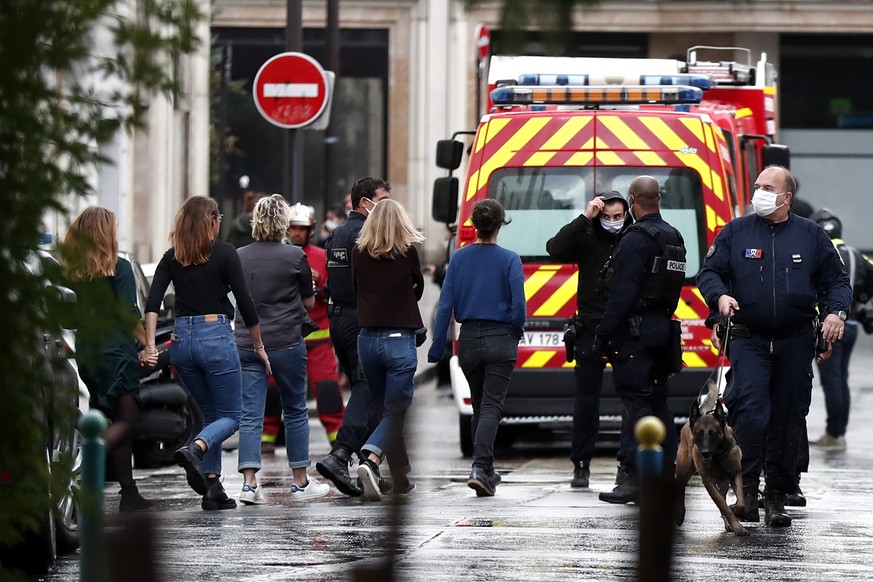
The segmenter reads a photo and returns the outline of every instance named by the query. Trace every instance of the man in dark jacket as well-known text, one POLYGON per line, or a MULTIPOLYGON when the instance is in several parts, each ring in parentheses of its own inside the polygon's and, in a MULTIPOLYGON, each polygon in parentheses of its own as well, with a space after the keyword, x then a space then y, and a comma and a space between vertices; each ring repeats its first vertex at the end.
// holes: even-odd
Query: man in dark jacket
POLYGON ((790 526, 792 519, 785 511, 786 496, 796 489, 797 460, 811 399, 812 381, 812 361, 815 356, 814 320, 821 313, 823 339, 832 344, 843 337, 845 322, 853 298, 849 278, 831 241, 819 225, 791 213, 797 184, 789 171, 781 166, 769 166, 757 177, 752 202, 755 213, 734 219, 723 228, 708 251, 696 282, 710 309, 731 320, 729 350, 732 380, 724 395, 734 433, 741 448, 745 509, 736 513, 742 521, 759 521, 758 490, 760 475, 765 472, 765 522, 770 527, 790 526))
MULTIPOLYGON (((660 216, 660 182, 651 176, 640 176, 632 181, 628 189, 630 212, 636 221, 625 233, 604 271, 602 285, 608 297, 602 320, 596 329, 592 351, 595 355, 608 356, 613 366, 613 379, 616 391, 621 398, 631 427, 645 416, 657 416, 667 428, 663 447, 664 470, 672 476, 677 447, 677 434, 673 429, 675 421, 668 404, 668 376, 681 370, 681 342, 678 322, 672 319, 685 280, 686 252, 681 234, 660 216)), ((623 443, 625 479, 611 492, 601 492, 600 500, 612 503, 637 502, 639 493, 636 460, 636 438, 629 438, 623 443)))
MULTIPOLYGON (((585 212, 564 227, 547 242, 546 249, 551 257, 562 262, 573 262, 579 265, 577 296, 578 315, 574 319, 576 337, 574 350, 576 387, 577 387, 573 416, 571 455, 574 471, 571 487, 584 488, 589 486, 590 462, 593 456, 599 427, 600 399, 605 364, 598 358, 592 357, 591 346, 594 339, 594 330, 602 318, 606 301, 596 290, 601 269, 612 254, 624 228, 632 222, 625 199, 615 190, 598 195, 589 202, 585 212)), ((627 427, 623 421, 622 426, 623 441, 627 427)))

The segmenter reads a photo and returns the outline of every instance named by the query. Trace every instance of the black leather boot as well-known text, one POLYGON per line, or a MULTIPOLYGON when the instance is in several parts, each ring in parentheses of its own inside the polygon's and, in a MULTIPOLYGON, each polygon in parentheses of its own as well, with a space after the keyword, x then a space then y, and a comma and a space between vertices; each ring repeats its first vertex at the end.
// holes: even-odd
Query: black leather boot
POLYGON ((590 470, 587 462, 576 462, 574 465, 574 474, 570 484, 571 488, 585 488, 589 487, 590 474, 590 470))
POLYGON ((637 474, 630 471, 626 466, 620 466, 617 475, 615 488, 610 492, 600 492, 599 499, 606 502, 618 504, 637 503, 639 499, 639 482, 637 474))
POLYGON ((119 507, 119 512, 129 512, 147 510, 153 506, 152 502, 146 499, 141 496, 136 485, 132 484, 121 487, 121 497, 119 507))
POLYGON ((190 487, 196 492, 201 495, 206 495, 208 486, 206 479, 201 469, 201 463, 203 455, 203 451, 195 441, 190 444, 175 451, 174 458, 175 462, 186 471, 187 480, 190 487))
POLYGON ((771 527, 787 527, 791 525, 793 519, 785 512, 785 504, 786 494, 782 492, 765 491, 764 507, 765 511, 765 524, 771 527))
POLYGON ((801 489, 798 484, 796 491, 792 493, 787 494, 785 502, 785 506, 800 507, 804 507, 807 505, 807 501, 801 489))
POLYGON ((745 503, 745 507, 743 511, 738 510, 736 504, 730 505, 730 509, 740 521, 751 522, 760 522, 758 481, 753 482, 744 483, 743 488, 745 503))
POLYGON ((206 478, 208 489, 202 500, 201 507, 205 510, 223 510, 236 508, 236 503, 234 499, 229 498, 226 494, 219 476, 206 478))
POLYGON ((332 482, 340 492, 346 495, 355 497, 363 495, 363 490, 357 486, 350 476, 349 471, 351 452, 342 447, 336 447, 325 457, 320 461, 316 463, 316 469, 321 475, 332 482))

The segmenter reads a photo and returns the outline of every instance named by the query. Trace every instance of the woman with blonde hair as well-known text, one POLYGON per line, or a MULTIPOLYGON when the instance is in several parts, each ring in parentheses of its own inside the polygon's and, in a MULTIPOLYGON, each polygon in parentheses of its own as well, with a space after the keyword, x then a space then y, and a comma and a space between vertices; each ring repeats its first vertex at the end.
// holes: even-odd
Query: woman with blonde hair
POLYGON ((237 431, 240 417, 242 380, 240 361, 231 330, 234 309, 227 292, 233 291, 243 324, 252 336, 254 351, 268 374, 271 366, 261 336, 258 315, 248 290, 237 251, 232 245, 217 239, 222 218, 217 203, 211 198, 197 196, 187 199, 177 213, 171 237, 173 245, 163 256, 156 268, 146 307, 146 347, 143 358, 147 363, 156 360, 155 335, 159 308, 166 289, 172 281, 176 291, 177 311, 171 345, 171 361, 181 382, 197 401, 204 418, 204 427, 191 444, 176 451, 175 460, 186 472, 189 486, 203 496, 201 507, 207 510, 230 509, 236 507, 235 501, 227 497, 221 484, 221 443, 237 431))
POLYGON ((91 406, 102 411, 112 421, 104 435, 105 448, 109 467, 121 486, 120 512, 149 508, 152 504, 141 497, 133 479, 131 462, 133 429, 139 414, 139 370, 135 337, 144 343, 145 336, 136 299, 136 286, 131 263, 119 257, 116 234, 117 226, 115 215, 105 208, 89 207, 76 217, 68 230, 61 250, 70 287, 77 293, 76 314, 76 359, 80 376, 90 392, 91 406))
MULTIPOLYGON (((361 230, 360 237, 352 254, 352 275, 357 295, 357 316, 361 331, 358 337, 358 353, 374 402, 384 402, 383 417, 362 448, 358 473, 367 499, 381 500, 379 466, 387 454, 405 449, 403 430, 406 411, 411 404, 414 390, 414 376, 417 366, 416 333, 423 325, 417 303, 422 296, 424 282, 418 253, 413 244, 423 241, 404 208, 395 200, 385 199, 375 204, 361 230)), ((414 487, 406 476, 410 467, 391 467, 395 493, 409 493, 414 487)))
MULTIPOLYGON (((252 298, 258 307, 263 342, 278 387, 284 415, 287 457, 292 473, 291 500, 303 501, 327 495, 331 487, 308 476, 309 456, 309 424, 306 400, 306 347, 300 330, 308 309, 314 305, 314 290, 311 271, 305 254, 300 247, 282 243, 290 222, 290 207, 280 194, 259 199, 253 211, 252 228, 253 243, 239 249, 239 255, 252 298)), ((235 332, 236 343, 242 365, 242 411, 240 425, 239 470, 245 478, 239 500, 245 504, 264 504, 266 500, 255 476, 261 467, 261 440, 268 380, 268 374, 258 357, 255 347, 256 343, 238 315, 235 332)))

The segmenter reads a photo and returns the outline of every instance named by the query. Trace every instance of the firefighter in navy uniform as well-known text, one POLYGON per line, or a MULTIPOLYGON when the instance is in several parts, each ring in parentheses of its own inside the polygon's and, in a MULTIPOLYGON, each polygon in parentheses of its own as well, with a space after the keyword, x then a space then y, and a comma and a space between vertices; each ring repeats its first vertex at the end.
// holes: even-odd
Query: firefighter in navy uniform
POLYGON ((325 246, 326 251, 330 302, 328 306, 328 314, 330 318, 330 335, 340 367, 349 379, 351 394, 343 415, 342 423, 330 453, 315 465, 321 475, 333 482, 339 491, 349 496, 359 496, 364 493, 350 477, 349 468, 352 453, 358 453, 381 416, 381 412, 372 401, 367 383, 359 363, 357 341, 360 330, 356 308, 357 304, 351 269, 352 252, 367 216, 379 201, 390 196, 390 184, 380 179, 367 177, 359 179, 350 190, 353 209, 345 222, 336 228, 328 239, 325 246))
POLYGON ((612 363, 615 388, 627 411, 631 434, 624 444, 624 465, 618 469, 626 473, 612 492, 601 492, 599 498, 610 503, 637 502, 639 493, 639 482, 636 467, 636 442, 631 429, 643 417, 653 415, 661 419, 667 429, 663 445, 665 472, 672 475, 678 444, 674 418, 668 404, 668 376, 681 370, 681 340, 678 321, 672 319, 685 278, 685 245, 680 233, 660 217, 660 185, 654 177, 640 176, 632 181, 628 189, 630 212, 636 221, 624 234, 613 256, 604 268, 601 292, 606 294, 607 302, 603 317, 595 332, 593 351, 609 358, 612 363))
MULTIPOLYGON (((577 313, 569 336, 574 338, 572 348, 568 342, 568 352, 575 360, 576 397, 574 407, 571 455, 574 471, 571 488, 589 487, 590 463, 594 453, 599 426, 600 400, 605 363, 591 352, 595 328, 602 318, 606 300, 596 292, 601 270, 615 249, 622 231, 632 223, 626 200, 615 190, 597 196, 588 203, 585 212, 563 227, 546 243, 546 250, 555 260, 578 263, 577 313)), ((621 438, 627 438, 624 430, 621 438)))
POLYGON ((812 362, 816 355, 815 319, 820 312, 822 339, 832 344, 843 336, 846 314, 851 307, 852 290, 838 254, 825 232, 816 223, 790 213, 797 184, 787 168, 771 165, 758 176, 752 201, 755 213, 729 221, 710 247, 697 280, 700 292, 711 309, 732 320, 728 353, 732 366, 732 378, 724 396, 731 425, 742 452, 745 510, 736 514, 742 521, 759 521, 758 490, 761 472, 765 474, 764 507, 767 526, 788 527, 792 519, 785 511, 786 496, 796 488, 796 466, 812 392, 812 362))

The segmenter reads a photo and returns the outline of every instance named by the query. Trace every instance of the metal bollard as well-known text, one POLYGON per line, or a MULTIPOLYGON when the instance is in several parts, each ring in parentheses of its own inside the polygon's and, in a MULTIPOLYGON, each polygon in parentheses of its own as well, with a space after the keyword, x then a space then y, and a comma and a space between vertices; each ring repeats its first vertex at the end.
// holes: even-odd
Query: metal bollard
POLYGON ((107 420, 101 412, 92 410, 79 420, 79 429, 84 439, 82 447, 82 464, 81 487, 79 502, 80 528, 80 582, 99 582, 105 579, 105 568, 103 530, 103 498, 105 479, 105 445, 102 437, 108 425, 107 420))
POLYGON ((648 476, 659 475, 662 471, 663 451, 660 445, 666 436, 666 429, 662 421, 654 416, 646 416, 637 422, 635 428, 635 434, 639 444, 637 455, 637 461, 638 473, 641 480, 648 476))
POLYGON ((673 522, 672 511, 675 498, 675 486, 672 474, 665 474, 661 444, 666 436, 666 427, 658 417, 648 416, 639 420, 635 427, 635 434, 638 441, 637 462, 640 484, 639 559, 638 563, 637 580, 641 582, 667 582, 671 580, 670 570, 672 555, 673 522))

